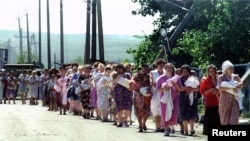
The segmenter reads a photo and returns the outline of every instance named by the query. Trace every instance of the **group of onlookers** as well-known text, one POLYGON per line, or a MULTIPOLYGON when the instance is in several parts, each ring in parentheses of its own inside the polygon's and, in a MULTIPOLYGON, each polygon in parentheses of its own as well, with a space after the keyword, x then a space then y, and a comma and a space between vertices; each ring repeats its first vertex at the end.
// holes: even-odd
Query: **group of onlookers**
POLYGON ((0 98, 5 104, 7 99, 9 104, 11 99, 15 100, 18 93, 21 96, 22 104, 26 104, 27 95, 30 99, 30 104, 34 105, 38 103, 38 94, 41 100, 42 98, 43 106, 48 106, 50 111, 60 111, 60 113, 65 115, 67 111, 76 114, 80 114, 85 119, 93 118, 107 122, 112 120, 114 125, 118 127, 128 127, 132 122, 132 108, 133 108, 139 124, 139 132, 143 132, 147 131, 147 121, 151 114, 154 118, 156 132, 164 132, 164 136, 168 136, 175 133, 175 126, 179 124, 183 135, 191 135, 195 134, 194 124, 198 116, 198 100, 201 96, 204 102, 205 112, 203 134, 207 134, 208 125, 216 125, 237 124, 239 120, 239 111, 241 107, 241 102, 240 89, 243 85, 240 81, 239 76, 233 73, 233 64, 229 61, 225 61, 222 65, 222 72, 219 72, 214 65, 208 65, 206 75, 200 79, 197 76, 195 70, 192 70, 189 65, 183 65, 178 69, 171 63, 167 62, 163 59, 157 59, 152 67, 148 65, 142 65, 132 72, 132 65, 128 63, 124 64, 104 64, 96 61, 93 65, 80 65, 75 63, 68 65, 61 65, 59 70, 53 68, 40 71, 25 70, 15 79, 13 72, 6 74, 8 72, 0 72, 1 82, 0 88, 1 88, 0 98))

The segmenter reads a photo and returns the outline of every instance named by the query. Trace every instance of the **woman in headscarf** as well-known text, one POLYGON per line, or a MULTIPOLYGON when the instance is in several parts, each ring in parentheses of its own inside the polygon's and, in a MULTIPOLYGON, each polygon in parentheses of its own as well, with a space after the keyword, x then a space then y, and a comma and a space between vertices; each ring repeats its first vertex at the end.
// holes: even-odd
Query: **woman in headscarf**
POLYGON ((237 91, 241 89, 243 86, 242 81, 241 83, 239 75, 235 74, 234 73, 234 66, 231 62, 227 60, 228 61, 224 61, 222 65, 222 70, 223 74, 218 77, 218 81, 217 86, 219 88, 220 92, 219 110, 220 120, 222 125, 237 125, 239 121, 239 104, 236 98, 236 95, 233 94, 227 91, 233 90, 233 93, 237 94, 237 91), (236 87, 235 88, 231 88, 220 85, 224 82, 230 82, 237 83, 236 87))
POLYGON ((220 120, 218 111, 219 101, 219 90, 216 88, 217 84, 217 80, 216 71, 217 69, 215 65, 208 65, 206 71, 207 69, 207 76, 202 79, 200 86, 200 92, 203 96, 204 97, 205 111, 204 121, 203 128, 203 134, 207 135, 208 133, 208 127, 211 125, 220 125, 220 120))
POLYGON ((150 106, 151 102, 152 94, 150 83, 150 77, 149 73, 145 67, 139 67, 138 69, 138 73, 134 75, 133 80, 134 81, 135 81, 134 99, 135 113, 135 114, 137 117, 139 125, 139 132, 147 131, 146 123, 148 118, 150 115, 150 106), (142 94, 143 92, 139 90, 144 87, 147 87, 146 94, 147 95, 142 94))

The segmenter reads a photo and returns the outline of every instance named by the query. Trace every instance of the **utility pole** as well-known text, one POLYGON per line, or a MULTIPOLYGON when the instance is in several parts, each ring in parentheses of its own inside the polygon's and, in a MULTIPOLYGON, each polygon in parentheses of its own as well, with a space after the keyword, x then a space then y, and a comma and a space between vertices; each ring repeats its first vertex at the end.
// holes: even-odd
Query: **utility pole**
POLYGON ((93 0, 92 3, 92 53, 91 51, 92 55, 91 58, 94 62, 96 59, 96 0, 93 0))
POLYGON ((86 32, 85 51, 84 59, 84 63, 91 63, 94 61, 98 60, 97 57, 96 52, 97 54, 97 29, 96 29, 98 25, 98 34, 99 56, 99 60, 104 62, 104 49, 103 34, 102 17, 101 4, 101 0, 86 0, 87 4, 87 9, 86 32), (91 51, 90 48, 90 28, 91 28, 92 28, 92 32, 91 51), (92 18, 90 18, 90 14, 92 14, 92 18), (92 23, 92 26, 90 27, 90 23, 92 23), (91 60, 90 58, 91 55, 91 60))
POLYGON ((101 0, 97 0, 97 8, 98 24, 98 29, 99 45, 99 59, 103 61, 105 61, 104 54, 104 48, 103 33, 102 18, 101 2, 101 0))
POLYGON ((37 46, 36 37, 34 33, 33 33, 30 38, 31 38, 30 45, 31 43, 31 53, 32 51, 32 47, 34 46, 35 51, 34 49, 34 52, 36 53, 34 53, 36 57, 37 60, 38 56, 37 51, 37 46))
POLYGON ((63 24, 63 0, 60 0, 60 50, 61 64, 64 64, 64 39, 63 24))
POLYGON ((29 34, 29 26, 28 13, 26 13, 26 17, 27 27, 27 41, 28 55, 28 63, 31 63, 30 52, 30 47, 29 34))
POLYGON ((39 0, 39 9, 38 7, 39 11, 39 16, 38 14, 39 20, 39 26, 38 41, 38 61, 40 65, 42 61, 41 60, 41 0, 39 0))
POLYGON ((22 30, 20 21, 20 17, 18 17, 19 33, 19 35, 20 41, 19 39, 20 47, 20 56, 23 52, 22 41, 23 36, 22 35, 22 30))
POLYGON ((87 6, 86 19, 87 17, 86 22, 86 36, 85 47, 84 58, 84 62, 85 64, 90 63, 90 15, 91 5, 91 1, 89 0, 87 0, 87 6))
POLYGON ((49 0, 47 0, 47 48, 48 62, 48 68, 51 68, 51 51, 50 36, 50 19, 49 4, 49 0))

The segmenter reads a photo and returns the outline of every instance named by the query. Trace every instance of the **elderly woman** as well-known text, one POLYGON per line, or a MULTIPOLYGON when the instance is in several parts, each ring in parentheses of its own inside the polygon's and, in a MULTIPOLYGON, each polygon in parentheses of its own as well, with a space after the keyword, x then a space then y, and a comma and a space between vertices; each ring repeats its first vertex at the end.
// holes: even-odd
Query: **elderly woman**
POLYGON ((207 135, 208 133, 208 127, 211 125, 220 125, 220 120, 218 111, 219 101, 219 91, 216 87, 217 85, 217 81, 216 70, 217 70, 215 65, 208 65, 206 71, 207 69, 207 76, 202 79, 200 86, 200 92, 203 96, 204 98, 205 110, 205 114, 203 128, 203 134, 207 135))
POLYGON ((222 125, 234 125, 238 124, 239 120, 239 104, 237 100, 235 95, 228 92, 228 90, 233 90, 233 92, 237 92, 238 90, 242 88, 243 84, 240 81, 240 77, 236 74, 233 73, 233 65, 230 61, 226 60, 228 61, 223 62, 222 66, 222 70, 223 74, 218 77, 218 81, 217 86, 219 89, 221 93, 220 92, 219 110, 220 120, 222 125), (237 82, 237 86, 235 88, 231 88, 220 85, 224 82, 230 82, 232 81, 237 82))

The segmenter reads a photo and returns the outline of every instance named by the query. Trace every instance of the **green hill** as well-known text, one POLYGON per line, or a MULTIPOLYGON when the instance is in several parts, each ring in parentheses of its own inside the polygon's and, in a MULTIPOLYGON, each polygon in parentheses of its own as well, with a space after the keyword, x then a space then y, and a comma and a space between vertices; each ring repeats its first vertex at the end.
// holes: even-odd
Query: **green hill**
MULTIPOLYGON (((132 60, 132 56, 126 53, 126 50, 130 48, 135 48, 137 44, 139 44, 141 40, 141 39, 134 37, 131 35, 104 35, 104 42, 105 60, 108 61, 116 61, 114 62, 120 61, 125 59, 129 59, 132 60)), ((84 53, 85 41, 85 34, 65 34, 64 38, 64 42, 65 62, 70 62, 75 59, 75 58, 80 56, 83 58, 84 53)), ((18 31, 2 30, 0 30, 0 47, 3 48, 9 48, 9 63, 15 63, 16 59, 16 57, 19 53, 20 49, 19 48, 19 38, 14 35, 19 35, 18 31), (8 44, 8 40, 9 42, 9 47, 8 44)), ((60 35, 58 34, 51 34, 51 54, 52 62, 56 61, 57 62, 61 62, 59 61, 60 55, 60 35), (56 58, 55 60, 53 59, 56 58)), ((42 33, 42 61, 45 66, 46 66, 47 62, 47 35, 46 33, 42 33)), ((27 52, 27 38, 23 38, 23 50, 27 52)), ((30 36, 35 33, 36 41, 37 43, 38 39, 38 33, 36 33, 30 32, 30 36)), ((31 45, 31 50, 34 54, 35 49, 35 45, 31 45)), ((24 31, 23 34, 26 35, 26 31, 24 31)), ((36 47, 38 51, 38 46, 36 43, 36 47)))

